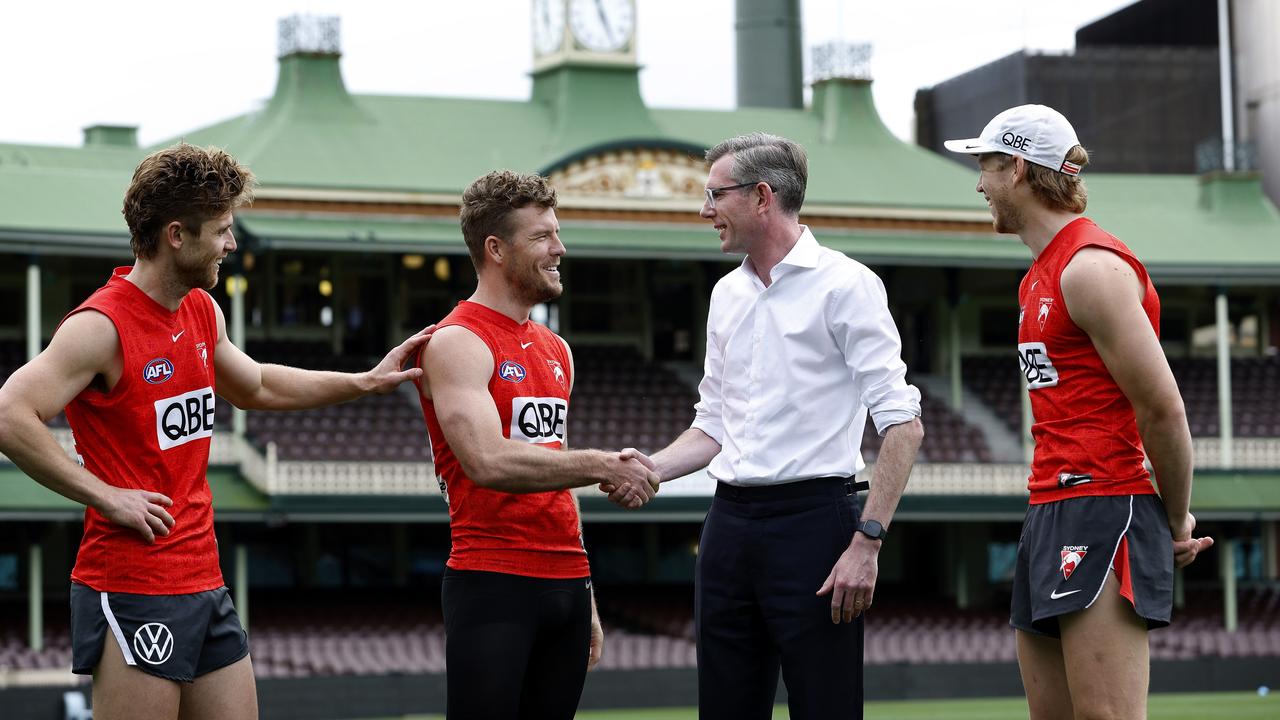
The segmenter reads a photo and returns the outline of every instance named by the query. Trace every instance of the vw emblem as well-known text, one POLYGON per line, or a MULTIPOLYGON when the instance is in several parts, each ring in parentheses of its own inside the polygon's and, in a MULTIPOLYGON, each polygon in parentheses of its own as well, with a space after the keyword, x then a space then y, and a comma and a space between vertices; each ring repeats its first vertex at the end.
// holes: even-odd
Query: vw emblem
POLYGON ((163 623, 148 623, 141 626, 134 634, 133 643, 135 652, 139 658, 151 665, 160 665, 167 661, 172 655, 174 647, 174 639, 171 632, 163 623))

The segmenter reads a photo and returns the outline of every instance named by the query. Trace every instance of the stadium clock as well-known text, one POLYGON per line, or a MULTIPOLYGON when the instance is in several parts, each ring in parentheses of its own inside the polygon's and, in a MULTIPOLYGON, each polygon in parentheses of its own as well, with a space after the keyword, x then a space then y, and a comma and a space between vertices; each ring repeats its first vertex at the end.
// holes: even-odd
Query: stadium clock
POLYGON ((611 52, 625 48, 631 41, 634 28, 634 0, 570 0, 569 9, 569 23, 575 39, 583 47, 589 50, 600 52, 611 52))
POLYGON ((564 0, 533 0, 532 8, 533 42, 536 55, 546 55, 560 49, 563 43, 565 28, 565 13, 564 0))

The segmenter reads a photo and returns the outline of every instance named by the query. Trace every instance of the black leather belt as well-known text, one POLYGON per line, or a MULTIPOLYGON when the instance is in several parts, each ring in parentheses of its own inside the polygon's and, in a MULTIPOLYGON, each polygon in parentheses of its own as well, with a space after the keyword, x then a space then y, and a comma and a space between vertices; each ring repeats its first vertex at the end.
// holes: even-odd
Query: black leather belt
POLYGON ((742 502, 787 500, 809 497, 832 496, 846 496, 869 489, 869 483, 865 481, 857 481, 855 477, 822 477, 778 484, 743 486, 731 485, 723 482, 717 483, 716 497, 742 502))

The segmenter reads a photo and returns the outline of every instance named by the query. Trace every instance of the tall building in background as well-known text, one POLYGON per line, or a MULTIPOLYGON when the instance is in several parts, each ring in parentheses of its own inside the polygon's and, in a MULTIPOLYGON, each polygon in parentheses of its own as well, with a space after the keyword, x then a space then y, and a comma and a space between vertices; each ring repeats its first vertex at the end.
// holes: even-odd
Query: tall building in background
MULTIPOLYGON (((944 138, 967 136, 1002 109, 1022 103, 1044 103, 1061 110, 1071 119, 1091 153, 1091 172, 1202 174, 1222 167, 1222 123, 1217 0, 1142 0, 1077 30, 1075 52, 1059 54, 1023 50, 917 93, 915 103, 918 143, 941 153, 944 138)), ((1280 199, 1280 54, 1272 40, 1280 34, 1280 4, 1266 0, 1231 0, 1233 67, 1238 170, 1263 169, 1265 186, 1273 200, 1280 199)))

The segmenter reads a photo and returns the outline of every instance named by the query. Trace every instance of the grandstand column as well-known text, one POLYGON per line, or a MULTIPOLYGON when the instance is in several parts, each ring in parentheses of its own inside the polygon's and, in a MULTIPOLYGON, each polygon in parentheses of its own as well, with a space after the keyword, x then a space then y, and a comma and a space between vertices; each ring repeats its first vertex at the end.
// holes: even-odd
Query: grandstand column
POLYGON ((243 627, 247 631, 250 625, 249 612, 248 571, 248 563, 247 546, 242 543, 236 545, 235 552, 234 576, 235 580, 234 591, 234 601, 236 610, 243 627))
POLYGON ((33 542, 29 548, 29 647, 36 652, 43 650, 43 592, 42 545, 38 542, 33 542))
POLYGON ((959 309, 956 305, 950 305, 948 309, 949 331, 948 354, 948 363, 950 379, 950 406, 958 412, 962 410, 962 381, 960 345, 961 341, 961 325, 959 309))
POLYGON ((27 360, 32 359, 39 354, 42 344, 41 313, 41 270, 38 258, 33 257, 27 268, 27 309, 26 318, 27 360))
POLYGON ((951 547, 954 553, 953 564, 955 574, 956 606, 960 609, 966 609, 971 606, 970 579, 970 572, 966 556, 966 539, 962 530, 959 526, 953 526, 951 533, 952 537, 951 547))
POLYGON ((1228 301, 1226 289, 1220 287, 1216 299, 1218 382, 1220 421, 1220 461, 1223 468, 1232 468, 1234 464, 1231 387, 1228 301))
MULTIPOLYGON (((642 344, 640 350, 645 360, 650 363, 654 362, 654 324, 651 291, 643 294, 644 299, 640 302, 641 322, 640 334, 642 344)), ((651 288, 647 262, 639 261, 639 277, 637 281, 640 288, 651 288)))
POLYGON ((1277 522, 1272 520, 1262 522, 1261 534, 1263 558, 1263 576, 1265 580, 1274 581, 1280 576, 1280 568, 1277 559, 1278 544, 1280 544, 1280 535, 1277 531, 1277 522))
POLYGON ((410 548, 409 527, 403 523, 396 523, 392 528, 393 555, 392 560, 392 582, 395 587, 407 587, 410 571, 410 548))
MULTIPOLYGON (((227 279, 226 287, 231 303, 231 340, 239 348, 245 349, 245 318, 244 297, 247 291, 247 280, 241 275, 237 274, 227 279)), ((233 434, 237 437, 243 438, 246 430, 246 412, 239 408, 234 408, 232 419, 233 434)))
POLYGON ((957 412, 961 411, 962 402, 961 329, 961 321, 959 309, 959 288, 958 269, 948 267, 945 271, 946 289, 946 303, 948 327, 947 363, 950 380, 950 404, 957 412))
POLYGON ((1235 555, 1236 540, 1226 539, 1219 554, 1221 558, 1220 564, 1222 577, 1223 591, 1223 615, 1224 629, 1230 632, 1235 632, 1238 627, 1238 614, 1236 584, 1235 555))

